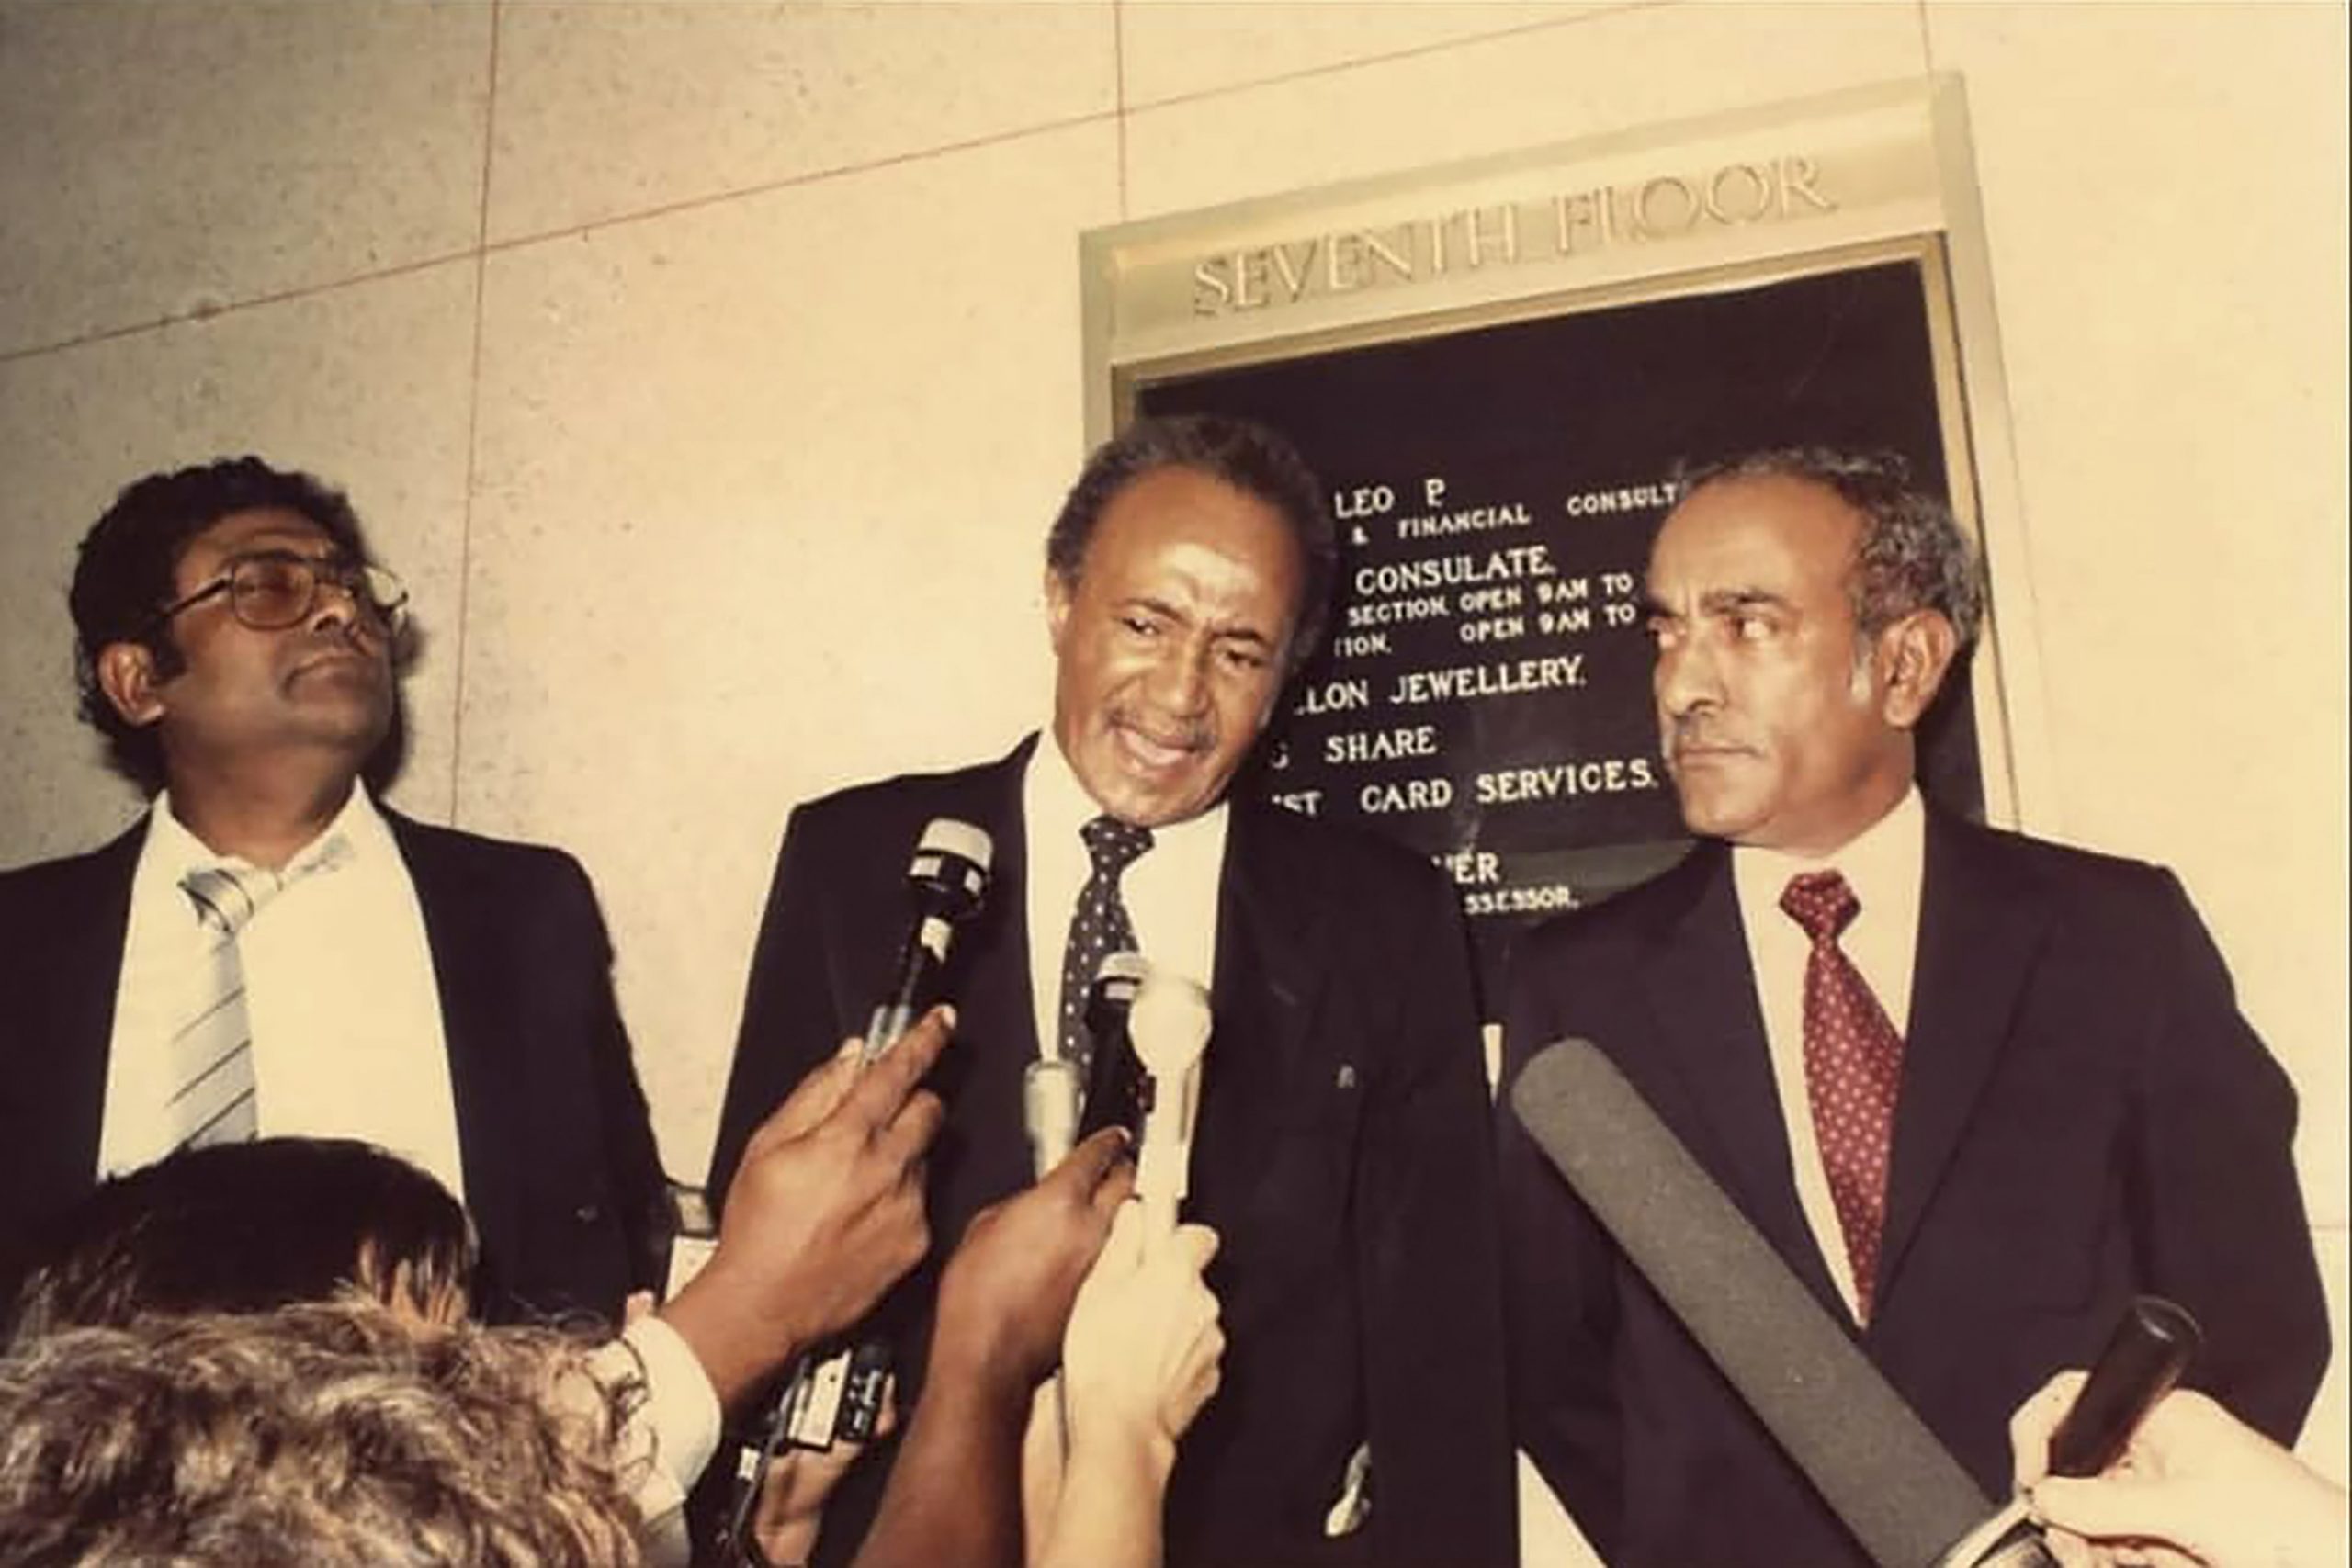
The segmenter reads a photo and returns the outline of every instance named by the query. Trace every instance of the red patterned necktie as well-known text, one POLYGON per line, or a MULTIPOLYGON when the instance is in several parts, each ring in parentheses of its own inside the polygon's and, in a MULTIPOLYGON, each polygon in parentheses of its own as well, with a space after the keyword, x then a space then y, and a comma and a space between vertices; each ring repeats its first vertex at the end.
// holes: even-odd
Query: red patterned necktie
POLYGON ((1877 998, 1838 944, 1838 936, 1860 910, 1859 901, 1840 874, 1828 871, 1794 875, 1779 904, 1804 931, 1813 943, 1804 976, 1803 1055, 1812 1120, 1854 1279, 1858 1320, 1867 1323, 1871 1316, 1888 1181, 1894 1114, 1900 1077, 1903 1039, 1877 998))

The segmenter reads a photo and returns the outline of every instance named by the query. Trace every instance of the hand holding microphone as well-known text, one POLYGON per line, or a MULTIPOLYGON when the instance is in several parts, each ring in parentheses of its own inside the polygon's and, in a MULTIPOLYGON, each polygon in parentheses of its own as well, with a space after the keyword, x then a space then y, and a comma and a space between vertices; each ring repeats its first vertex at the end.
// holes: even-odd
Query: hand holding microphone
POLYGON ((1139 953, 1122 950, 1103 956, 1087 994, 1082 1018, 1091 1046, 1091 1065, 1082 1081, 1074 1065, 1057 1056, 1044 1056, 1029 1065, 1023 1076, 1023 1116, 1033 1152, 1033 1172, 1039 1179, 1059 1164, 1077 1142, 1108 1127, 1121 1126, 1132 1135, 1140 1134, 1139 1075, 1129 1039, 1129 1016, 1135 998, 1150 966, 1139 953))
POLYGON ((2352 1522, 2346 1494, 2200 1393, 2176 1390, 2162 1397, 2115 1452, 2078 1477, 2055 1469, 2064 1427, 2082 1406, 2085 1372, 2059 1372, 2019 1407, 2009 1424, 2018 1485, 2045 1527, 2052 1553, 2070 1565, 2124 1562, 2275 1568, 2314 1568, 2345 1562, 2352 1522))
POLYGON ((1137 1204, 1122 1204, 1106 1243, 1078 1293, 1062 1354, 1069 1382, 1074 1458, 1097 1447, 1136 1445, 1165 1471, 1178 1439, 1216 1388, 1223 1345, 1219 1303, 1202 1278, 1219 1243, 1215 1230, 1189 1223, 1166 1235, 1153 1234, 1137 1204))
POLYGON ((918 1086, 951 1037, 953 1012, 939 1008, 922 1019, 890 1055, 861 1072, 854 1040, 805 1079, 752 1135, 729 1188, 717 1252, 661 1314, 693 1348, 724 1403, 732 1403, 796 1352, 854 1322, 929 1249, 922 1189, 922 1159, 944 1115, 937 1097, 918 1086))
MULTIPOLYGON (((906 872, 910 916, 884 998, 875 1008, 863 1040, 854 1040, 812 1078, 842 1074, 826 1091, 847 1104, 871 1081, 877 1096, 902 1082, 909 1093, 938 1053, 905 1050, 922 1037, 914 1021, 944 998, 947 966, 955 931, 979 911, 985 894, 993 844, 986 830, 960 819, 941 818, 926 824, 906 872)), ((838 1438, 861 1442, 872 1438, 890 1370, 887 1347, 880 1341, 814 1356, 805 1337, 792 1343, 793 1363, 755 1437, 737 1462, 737 1484, 718 1551, 726 1561, 741 1552, 752 1528, 755 1505, 777 1449, 786 1442, 825 1450, 838 1438)), ((920 1259, 929 1245, 927 1224, 914 1251, 872 1290, 857 1292, 847 1314, 826 1313, 826 1331, 839 1332, 872 1308, 888 1285, 920 1259)), ((906 1184, 916 1211, 922 1205, 922 1172, 916 1168, 906 1184)), ((930 1100, 926 1145, 943 1115, 933 1096, 930 1100)), ((729 1190, 727 1225, 733 1225, 741 1174, 729 1190)), ((770 1121, 787 1119, 797 1092, 770 1121)), ((742 1166, 748 1169, 761 1136, 756 1134, 742 1166)), ((753 1382, 777 1363, 771 1362, 750 1378, 753 1382)), ((833 1305, 848 1304, 852 1298, 842 1292, 833 1305)))

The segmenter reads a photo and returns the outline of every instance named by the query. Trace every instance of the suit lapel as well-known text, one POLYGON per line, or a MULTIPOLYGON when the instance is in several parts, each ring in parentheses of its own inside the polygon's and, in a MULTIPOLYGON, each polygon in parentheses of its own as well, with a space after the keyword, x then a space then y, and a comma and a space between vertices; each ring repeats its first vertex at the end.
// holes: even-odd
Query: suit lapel
POLYGON ((1022 793, 1026 766, 1039 738, 1033 732, 1004 759, 971 773, 956 808, 989 832, 992 842, 991 865, 981 912, 964 939, 957 964, 963 983, 956 992, 959 1008, 970 1021, 967 1031, 1002 1043, 1023 1064, 1039 1056, 1039 1045, 1031 980, 1031 934, 1027 930, 1026 827, 1022 793))
POLYGON ((1657 1066, 1621 1057, 1638 1088, 1821 1303, 1844 1322, 1848 1316, 1797 1200, 1788 1143, 1725 846, 1707 841, 1672 873, 1683 895, 1662 908, 1642 977, 1662 1043, 1657 1066))
POLYGON ((1231 809, 1220 883, 1213 1007, 1219 1035, 1250 1042, 1249 1050, 1267 1053, 1250 1076, 1261 1082, 1274 1081, 1306 1046, 1306 1031, 1326 965, 1320 891, 1310 859, 1297 855, 1278 808, 1236 800, 1231 809))
POLYGON ((531 1156, 514 1134, 511 1112, 531 1103, 521 1023, 512 1010, 522 989, 506 972, 510 949, 502 927, 531 915, 514 907, 511 891, 481 885, 456 847, 463 840, 379 807, 408 869, 425 931, 447 1050, 467 1204, 478 1213, 484 1235, 519 1235, 525 1199, 519 1162, 531 1156))
POLYGON ((2 1130, 26 1156, 18 1179, 33 1190, 13 1196, 10 1206, 52 1207, 88 1189, 96 1173, 116 1006, 137 864, 148 825, 144 816, 125 833, 91 853, 49 867, 37 906, 9 910, 7 937, 25 980, 10 1003, 23 1011, 0 1032, 14 1041, 8 1083, 0 1090, 9 1109, 2 1130))
POLYGON ((1917 953, 1895 1122, 1886 1221, 1882 1244, 1882 1300, 1897 1276, 1906 1248, 1949 1163, 2000 1054, 2035 954, 2046 935, 2046 915, 2007 872, 1991 834, 1930 809, 1926 831, 1917 953))

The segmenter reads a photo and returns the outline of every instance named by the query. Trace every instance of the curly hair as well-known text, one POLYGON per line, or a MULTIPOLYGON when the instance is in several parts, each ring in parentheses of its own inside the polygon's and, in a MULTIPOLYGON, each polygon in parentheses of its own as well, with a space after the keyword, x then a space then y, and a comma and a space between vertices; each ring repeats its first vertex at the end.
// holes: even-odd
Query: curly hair
POLYGON ((370 560, 357 514, 343 492, 305 472, 277 470, 256 457, 245 456, 152 474, 126 486, 82 540, 68 601, 76 631, 76 674, 81 716, 106 739, 110 764, 152 795, 165 784, 161 743, 151 727, 132 725, 118 714, 97 681, 97 656, 111 642, 139 642, 152 651, 161 678, 178 673, 183 661, 169 626, 154 624, 153 615, 173 597, 175 570, 189 542, 222 518, 247 511, 281 510, 297 513, 320 527, 339 551, 358 561, 370 560))
POLYGON ((0 1363, 0 1561, 27 1567, 167 1563, 182 1568, 364 1568, 397 1564, 509 1568, 622 1568, 642 1562, 639 1518, 615 1461, 615 1441, 640 1389, 595 1382, 574 1343, 547 1330, 412 1324, 373 1302, 355 1297, 258 1314, 141 1318, 126 1327, 72 1328, 22 1348, 0 1363))
POLYGON ((1711 483, 1780 477, 1807 481, 1833 491, 1864 520, 1849 593, 1859 634, 1866 637, 1916 610, 1934 609, 1952 624, 1962 649, 1973 643, 1981 626, 1986 599, 1975 553, 1946 504, 1913 486, 1907 461, 1893 451, 1852 452, 1817 446, 1795 446, 1755 451, 1689 467, 1677 474, 1678 496, 1685 497, 1711 483))
POLYGON ((1295 671, 1311 656, 1326 628, 1338 567, 1338 546, 1322 484, 1287 438, 1265 425, 1240 418, 1206 414, 1140 417, 1093 451, 1068 494, 1046 536, 1046 564, 1064 582, 1075 584, 1082 571, 1086 552, 1103 512, 1129 484, 1161 468, 1182 468, 1208 476, 1272 508, 1291 529, 1300 555, 1302 577, 1297 615, 1290 647, 1290 667, 1295 671))

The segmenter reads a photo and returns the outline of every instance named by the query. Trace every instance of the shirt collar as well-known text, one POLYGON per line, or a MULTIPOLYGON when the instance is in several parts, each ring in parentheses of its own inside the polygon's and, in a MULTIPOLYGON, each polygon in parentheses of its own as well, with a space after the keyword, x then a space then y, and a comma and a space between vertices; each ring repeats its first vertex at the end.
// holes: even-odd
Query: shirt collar
MULTIPOLYGON (((303 872, 326 856, 339 839, 345 847, 340 853, 345 857, 372 854, 390 846, 390 829, 365 785, 355 780, 345 803, 322 830, 290 859, 285 870, 288 875, 303 872)), ((153 799, 144 854, 149 863, 176 884, 190 871, 224 864, 251 870, 253 863, 236 856, 224 856, 209 849, 177 818, 166 789, 153 799)))
POLYGON ((1839 849, 1824 856, 1809 857, 1760 847, 1733 846, 1734 878, 1743 892, 1775 903, 1791 877, 1804 873, 1835 870, 1844 877, 1862 908, 1894 908, 1916 900, 1916 893, 1907 900, 1895 897, 1905 888, 1915 889, 1919 883, 1924 848, 1924 808, 1920 793, 1915 783, 1888 812, 1839 849))
MULTIPOLYGON (((1035 744, 1024 781, 1024 807, 1029 843, 1080 842, 1080 830, 1086 823, 1104 812, 1088 793, 1069 765, 1049 727, 1035 744)), ((1193 818, 1150 828, 1155 848, 1176 845, 1215 834, 1221 844, 1227 803, 1222 796, 1215 806, 1193 818)))

